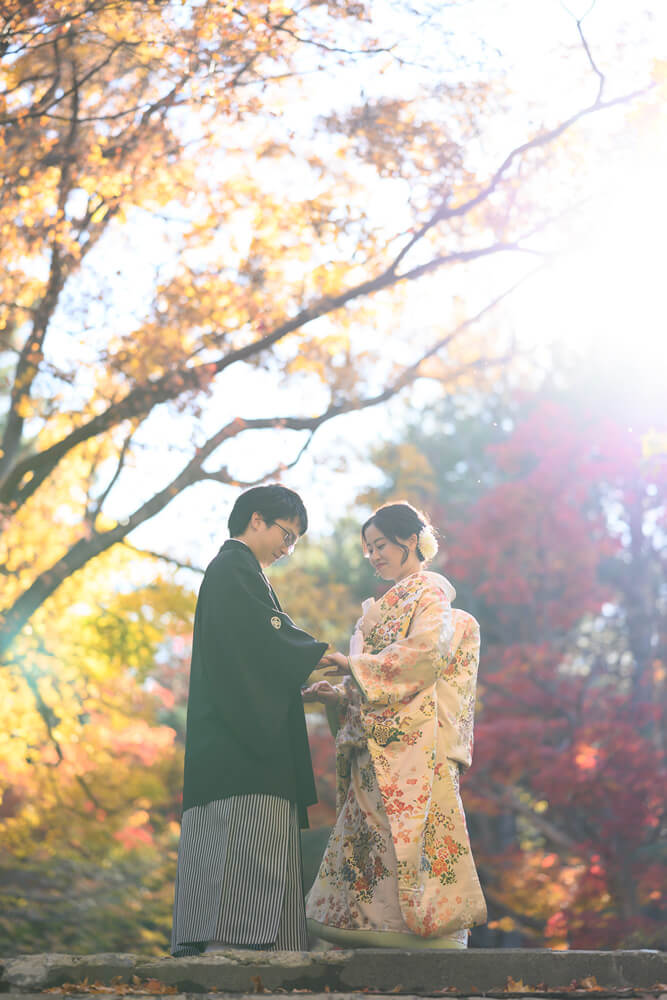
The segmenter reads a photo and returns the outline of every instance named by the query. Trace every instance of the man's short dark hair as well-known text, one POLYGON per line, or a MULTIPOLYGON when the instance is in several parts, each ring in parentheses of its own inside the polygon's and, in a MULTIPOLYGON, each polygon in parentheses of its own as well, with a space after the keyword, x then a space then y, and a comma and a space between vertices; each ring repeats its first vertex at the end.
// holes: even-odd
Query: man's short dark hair
POLYGON ((254 512, 258 512, 267 523, 279 518, 286 520, 298 519, 300 525, 299 536, 306 532, 308 525, 307 513, 303 502, 297 492, 278 484, 250 488, 238 497, 229 516, 228 525, 230 536, 236 537, 244 532, 254 512))

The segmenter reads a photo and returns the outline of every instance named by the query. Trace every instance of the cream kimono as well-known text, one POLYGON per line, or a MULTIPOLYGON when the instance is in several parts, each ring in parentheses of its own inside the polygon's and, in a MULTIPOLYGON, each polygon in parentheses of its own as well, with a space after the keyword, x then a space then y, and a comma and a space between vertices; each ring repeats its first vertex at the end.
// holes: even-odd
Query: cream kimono
POLYGON ((456 591, 440 574, 421 571, 397 583, 378 601, 366 600, 349 649, 354 682, 348 678, 343 686, 348 699, 336 736, 338 818, 307 902, 307 913, 316 932, 324 926, 345 931, 371 931, 432 940, 455 934, 465 943, 467 928, 486 921, 486 908, 472 856, 458 785, 459 772, 471 764, 475 694, 479 647, 479 625, 470 614, 450 607, 456 591))

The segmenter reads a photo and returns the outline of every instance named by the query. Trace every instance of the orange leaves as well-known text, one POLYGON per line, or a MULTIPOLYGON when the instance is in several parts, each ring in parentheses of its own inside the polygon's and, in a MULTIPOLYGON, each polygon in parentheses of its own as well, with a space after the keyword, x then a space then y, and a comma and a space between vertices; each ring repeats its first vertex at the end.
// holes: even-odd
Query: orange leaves
POLYGON ((166 727, 157 727, 143 720, 137 720, 132 723, 126 724, 121 730, 108 733, 109 741, 108 746, 112 753, 128 761, 147 767, 153 766, 157 760, 173 747, 175 734, 172 728, 166 727))
POLYGON ((598 765, 600 757, 600 749, 591 745, 581 744, 575 751, 575 760, 577 767, 581 770, 587 771, 594 770, 598 765))
POLYGON ((138 810, 127 818, 125 825, 114 833, 114 837, 126 851, 132 850, 153 844, 153 835, 154 831, 149 821, 149 814, 144 810, 138 810))
POLYGON ((595 976, 591 975, 590 976, 584 977, 578 981, 578 988, 596 992, 599 991, 604 993, 605 989, 599 985, 595 976))
MULTIPOLYGON (((605 988, 599 986, 595 976, 591 975, 578 980, 574 980, 570 983, 568 988, 559 987, 558 993, 605 992, 605 988)), ((546 992, 543 982, 536 985, 525 984, 521 978, 516 980, 508 976, 505 989, 507 993, 514 994, 524 994, 526 993, 537 994, 546 992)))
POLYGON ((536 988, 532 986, 524 984, 522 979, 514 980, 512 977, 508 977, 506 984, 506 991, 510 993, 532 993, 536 992, 536 988))
POLYGON ((108 986, 98 981, 90 983, 87 977, 79 983, 64 983, 60 986, 48 988, 41 992, 49 994, 69 995, 86 994, 104 994, 123 995, 127 994, 166 995, 179 993, 177 986, 168 985, 156 979, 152 978, 142 980, 134 974, 127 983, 119 977, 113 978, 108 986))

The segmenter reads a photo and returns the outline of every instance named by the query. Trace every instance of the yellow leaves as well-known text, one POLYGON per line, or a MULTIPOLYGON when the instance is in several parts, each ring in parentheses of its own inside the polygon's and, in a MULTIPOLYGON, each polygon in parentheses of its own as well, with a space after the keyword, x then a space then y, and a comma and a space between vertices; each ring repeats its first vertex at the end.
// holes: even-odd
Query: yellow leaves
POLYGON ((29 419, 35 411, 35 404, 29 397, 25 396, 18 403, 15 407, 17 414, 23 419, 29 419))
POLYGON ((584 977, 579 981, 579 987, 591 991, 604 991, 604 988, 599 985, 595 976, 591 974, 590 976, 584 977))
POLYGON ((514 993, 536 993, 536 988, 532 986, 524 984, 522 979, 515 980, 511 977, 507 977, 506 986, 505 988, 507 992, 514 993))
POLYGON ((295 373, 298 372, 305 372, 312 371, 313 367, 312 363, 306 358, 301 355, 297 355, 290 364, 290 371, 295 373))
MULTIPOLYGON (((407 500, 419 508, 425 506, 429 498, 434 495, 436 488, 436 474, 428 459, 416 446, 409 443, 387 444, 376 456, 376 460, 381 463, 393 484, 393 495, 407 500)), ((375 489, 371 489, 360 494, 359 501, 374 508, 388 499, 375 489)))
POLYGON ((510 916, 505 916, 498 920, 489 923, 489 927, 501 930, 507 933, 509 933, 517 929, 516 923, 510 916))
POLYGON ((283 0, 270 0, 269 5, 269 9, 271 16, 281 19, 293 15, 293 8, 289 5, 283 2, 283 0))
MULTIPOLYGON (((42 827, 40 851, 67 851, 67 845, 85 841, 88 852, 115 850, 149 850, 155 837, 152 809, 168 795, 163 778, 178 759, 173 728, 157 724, 156 713, 162 703, 144 689, 138 676, 121 656, 116 662, 111 647, 108 656, 99 641, 100 595, 107 595, 110 570, 124 568, 124 579, 129 579, 128 565, 146 560, 123 549, 101 557, 99 563, 66 582, 50 604, 35 615, 31 633, 18 640, 13 664, 0 672, 0 705, 5 722, 0 727, 0 788, 12 787, 16 804, 3 803, 0 832, 4 848, 18 857, 24 850, 36 857, 34 830, 42 827), (80 781, 83 777, 94 790, 96 801, 89 799, 80 781), (90 608, 81 602, 84 593, 90 608)), ((167 583, 163 594, 160 586, 117 598, 126 605, 115 610, 116 635, 110 639, 122 645, 120 634, 155 594, 154 622, 136 621, 135 647, 140 641, 139 633, 153 627, 155 640, 190 635, 194 598, 167 583)), ((166 832, 173 841, 173 829, 166 832)))
POLYGON ((148 812, 144 809, 140 809, 127 817, 126 821, 126 825, 135 827, 142 826, 149 822, 150 818, 148 812))
POLYGON ((349 275, 352 269, 349 261, 334 261, 316 268, 312 271, 311 282, 320 295, 331 295, 339 293, 344 282, 349 275))
POLYGON ((104 204, 97 209, 96 209, 91 216, 90 221, 92 224, 96 224, 104 219, 108 213, 108 209, 104 204))
MULTIPOLYGON (((461 153, 458 144, 440 121, 428 117, 426 101, 403 100, 392 98, 381 98, 375 101, 368 101, 343 115, 333 114, 326 119, 327 127, 341 139, 336 155, 344 156, 350 147, 360 160, 373 166, 379 177, 422 179, 431 187, 440 182, 441 173, 445 168, 449 174, 461 164, 461 153)), ((466 90, 458 99, 461 103, 467 103, 468 94, 466 90)))

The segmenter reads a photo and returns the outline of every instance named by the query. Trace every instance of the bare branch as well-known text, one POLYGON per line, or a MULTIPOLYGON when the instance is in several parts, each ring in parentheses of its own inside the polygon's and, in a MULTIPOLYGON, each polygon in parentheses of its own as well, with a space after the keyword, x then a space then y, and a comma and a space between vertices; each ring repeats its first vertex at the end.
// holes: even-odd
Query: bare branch
POLYGON ((296 32, 279 24, 277 31, 288 34, 293 40, 303 45, 309 45, 326 52, 343 54, 348 56, 357 55, 371 55, 391 53, 395 49, 395 45, 391 46, 363 49, 349 49, 344 47, 329 45, 316 39, 311 39, 300 35, 296 32))
MULTIPOLYGON (((279 476, 286 471, 296 466, 312 441, 316 428, 313 428, 306 441, 292 461, 286 464, 282 463, 269 472, 254 480, 246 481, 231 478, 227 468, 223 467, 215 472, 203 472, 199 478, 212 480, 228 484, 232 483, 239 488, 249 488, 266 482, 279 476)), ((282 428, 287 425, 283 421, 296 418, 273 418, 278 420, 277 427, 282 428)), ((254 429, 249 427, 245 429, 254 429)))
POLYGON ((205 573, 205 568, 197 566, 191 563, 181 561, 172 556, 135 546, 126 539, 123 539, 121 544, 130 550, 140 555, 150 557, 170 564, 179 569, 184 569, 201 574, 205 573))
POLYGON ((599 80, 599 86, 596 101, 601 100, 606 80, 604 75, 597 65, 594 59, 589 45, 582 28, 583 21, 588 17, 596 5, 596 0, 592 0, 587 10, 582 16, 577 18, 564 2, 560 4, 563 8, 575 21, 578 33, 591 68, 599 80))
POLYGON ((86 518, 90 523, 94 525, 102 509, 102 507, 120 476, 123 470, 133 436, 136 430, 136 425, 134 425, 126 437, 122 445, 115 471, 107 486, 99 497, 92 511, 87 512, 86 518))
POLYGON ((553 142, 584 117, 630 102, 650 92, 657 85, 653 83, 647 87, 642 88, 606 102, 602 102, 599 96, 593 104, 577 112, 552 129, 544 131, 511 151, 486 185, 472 198, 454 207, 449 207, 449 198, 444 199, 440 206, 424 224, 416 232, 394 260, 393 266, 395 270, 409 252, 430 230, 443 221, 463 216, 485 200, 492 194, 514 161, 528 152, 553 142))
MULTIPOLYGON (((20 672, 33 697, 37 711, 43 721, 49 739, 56 751, 58 758, 56 766, 64 759, 62 748, 54 733, 54 729, 60 721, 50 707, 45 702, 38 685, 39 671, 33 666, 29 665, 29 661, 26 657, 22 662, 18 664, 20 672)), ((43 645, 40 651, 45 654, 43 645)))

